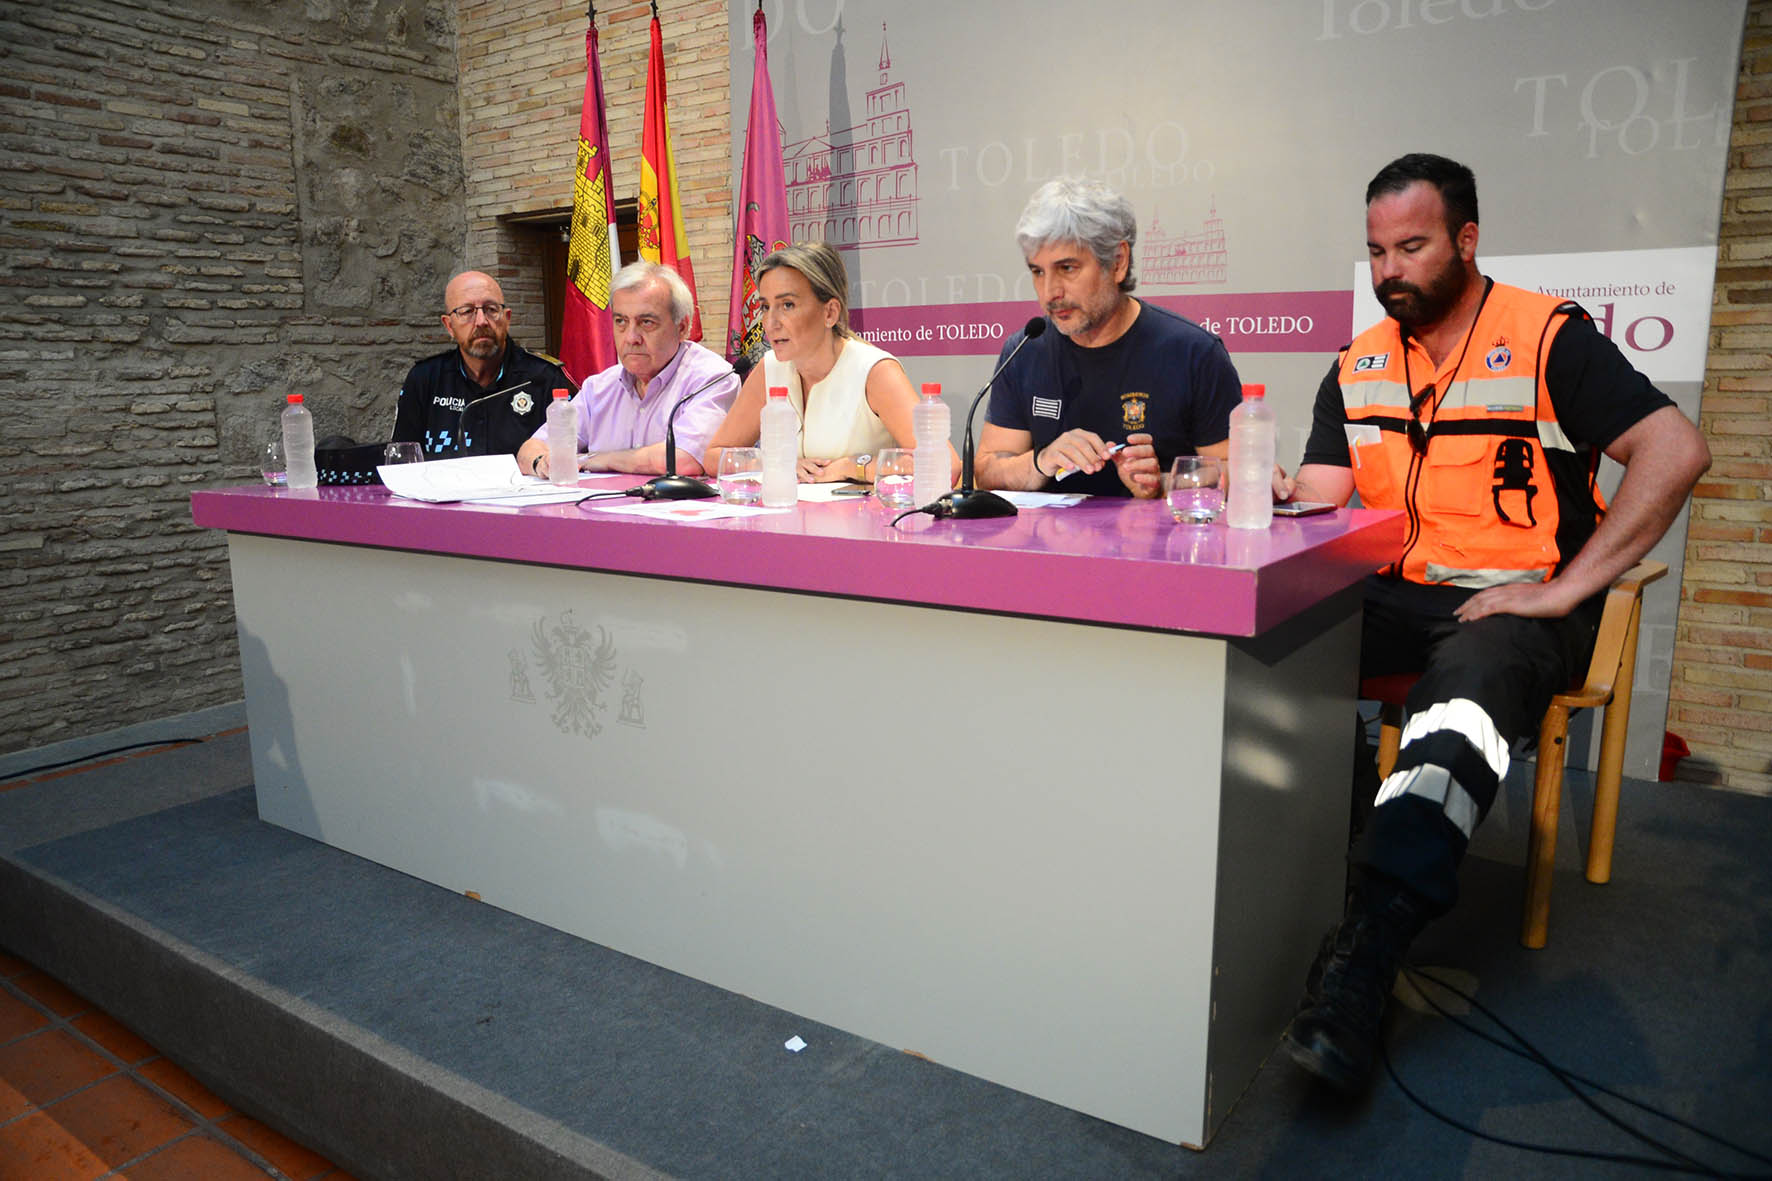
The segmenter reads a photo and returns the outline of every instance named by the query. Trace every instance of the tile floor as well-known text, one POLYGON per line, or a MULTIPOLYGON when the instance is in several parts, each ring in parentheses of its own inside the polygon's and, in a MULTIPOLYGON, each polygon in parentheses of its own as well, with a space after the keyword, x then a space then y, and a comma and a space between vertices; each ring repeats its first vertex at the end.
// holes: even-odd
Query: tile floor
POLYGON ((0 1178, 36 1181, 92 1181, 99 1178, 126 1178, 130 1181, 262 1181, 267 1177, 291 1181, 350 1181, 349 1175, 308 1149, 231 1108, 124 1026, 28 963, 0 952, 0 1178))

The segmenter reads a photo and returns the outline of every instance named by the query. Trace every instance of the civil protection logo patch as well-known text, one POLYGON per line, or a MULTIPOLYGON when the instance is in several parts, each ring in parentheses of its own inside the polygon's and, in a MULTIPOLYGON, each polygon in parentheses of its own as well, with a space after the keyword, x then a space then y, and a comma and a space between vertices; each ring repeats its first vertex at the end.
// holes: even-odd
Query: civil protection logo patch
POLYGON ((1485 366, 1492 371, 1500 371, 1506 368, 1511 361, 1511 351, 1506 345, 1500 345, 1490 350, 1485 357, 1485 366))
POLYGON ((1359 372, 1374 369, 1382 369, 1388 364, 1388 352, 1384 353, 1362 356, 1356 359, 1353 366, 1353 372, 1359 372))

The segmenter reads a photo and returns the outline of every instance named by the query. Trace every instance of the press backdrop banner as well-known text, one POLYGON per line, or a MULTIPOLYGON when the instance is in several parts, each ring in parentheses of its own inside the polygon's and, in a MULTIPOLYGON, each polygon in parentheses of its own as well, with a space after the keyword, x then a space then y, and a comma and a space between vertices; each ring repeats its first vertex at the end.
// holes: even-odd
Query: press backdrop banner
MULTIPOLYGON (((1122 0, 1096 19, 1078 20, 1076 7, 1032 0, 1009 8, 934 0, 763 0, 786 174, 791 237, 837 245, 849 268, 857 329, 904 361, 913 382, 942 381, 959 419, 1006 337, 1038 311, 1012 228, 1031 191, 1055 175, 1083 175, 1120 188, 1137 209, 1136 295, 1202 322, 1223 337, 1245 381, 1265 382, 1280 420, 1280 458, 1291 467, 1301 454, 1313 395, 1334 351, 1378 315, 1365 265, 1363 186, 1385 162, 1408 151, 1434 151, 1466 162, 1477 174, 1481 207, 1479 264, 1497 279, 1567 295, 1584 305, 1626 354, 1696 420, 1706 351, 1718 224, 1746 0, 1279 0, 1252 6, 1201 0, 1122 0)), ((1677 576, 1650 590, 1626 773, 1652 778, 1660 757, 1685 519, 1654 552, 1677 576)), ((752 76, 751 2, 729 6, 733 78, 752 76)), ((742 160, 745 115, 735 109, 732 160, 742 160)))

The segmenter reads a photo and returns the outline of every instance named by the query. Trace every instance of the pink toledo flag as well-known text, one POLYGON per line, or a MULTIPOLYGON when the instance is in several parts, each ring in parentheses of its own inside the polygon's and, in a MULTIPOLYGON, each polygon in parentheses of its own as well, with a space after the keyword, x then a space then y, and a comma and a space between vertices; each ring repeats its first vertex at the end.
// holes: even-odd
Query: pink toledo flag
POLYGON ((727 358, 734 361, 743 354, 758 362, 763 352, 761 301, 756 285, 756 268, 770 252, 787 246, 789 230, 780 128, 768 70, 766 21, 760 6, 753 16, 754 70, 735 233, 735 252, 731 287, 727 358))

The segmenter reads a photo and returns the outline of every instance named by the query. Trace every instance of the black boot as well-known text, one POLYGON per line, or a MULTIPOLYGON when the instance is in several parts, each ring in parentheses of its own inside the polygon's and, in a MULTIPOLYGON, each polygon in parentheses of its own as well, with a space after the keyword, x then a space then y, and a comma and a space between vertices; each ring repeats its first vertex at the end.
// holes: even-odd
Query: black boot
POLYGON ((1384 1009, 1407 947, 1433 914, 1425 900, 1391 879, 1364 874, 1352 894, 1343 920, 1311 968, 1305 1002, 1286 1033, 1286 1048, 1300 1066, 1346 1094, 1361 1090, 1370 1079, 1375 1063, 1384 1009))

